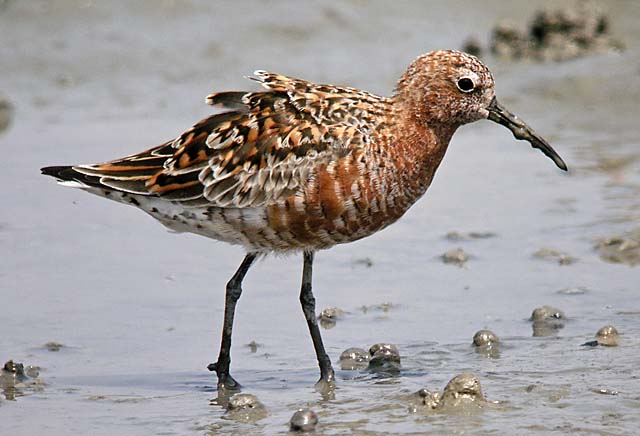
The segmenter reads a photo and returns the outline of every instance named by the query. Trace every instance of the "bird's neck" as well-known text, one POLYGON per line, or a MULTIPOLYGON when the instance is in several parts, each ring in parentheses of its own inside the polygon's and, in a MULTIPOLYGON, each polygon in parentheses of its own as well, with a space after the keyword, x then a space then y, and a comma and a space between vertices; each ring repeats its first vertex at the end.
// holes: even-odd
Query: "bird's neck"
POLYGON ((396 156, 398 176, 405 195, 409 201, 414 202, 423 195, 431 183, 436 172, 444 156, 452 136, 459 125, 453 124, 449 125, 435 124, 430 126, 406 119, 397 124, 398 129, 396 135, 398 139, 394 147, 396 156))

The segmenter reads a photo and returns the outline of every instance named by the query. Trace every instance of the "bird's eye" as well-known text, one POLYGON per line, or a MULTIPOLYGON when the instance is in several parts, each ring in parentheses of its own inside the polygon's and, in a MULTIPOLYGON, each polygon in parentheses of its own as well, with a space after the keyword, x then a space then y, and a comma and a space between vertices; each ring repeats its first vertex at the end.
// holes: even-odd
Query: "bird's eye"
POLYGON ((460 78, 457 82, 457 86, 460 91, 467 93, 472 91, 475 89, 475 85, 472 79, 468 77, 462 77, 464 78, 460 78))

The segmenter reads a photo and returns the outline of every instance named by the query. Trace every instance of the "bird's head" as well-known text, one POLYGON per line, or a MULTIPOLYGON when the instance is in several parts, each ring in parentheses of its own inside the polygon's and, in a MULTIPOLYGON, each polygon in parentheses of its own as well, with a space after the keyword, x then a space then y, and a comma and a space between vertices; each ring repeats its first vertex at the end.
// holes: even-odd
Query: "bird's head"
POLYGON ((398 83, 394 97, 417 123, 434 128, 439 125, 453 128, 482 119, 487 119, 503 125, 511 131, 517 139, 523 139, 552 159, 559 168, 566 170, 566 165, 550 144, 523 121, 498 103, 495 94, 493 77, 487 66, 474 56, 454 50, 441 50, 427 53, 414 60, 398 83))

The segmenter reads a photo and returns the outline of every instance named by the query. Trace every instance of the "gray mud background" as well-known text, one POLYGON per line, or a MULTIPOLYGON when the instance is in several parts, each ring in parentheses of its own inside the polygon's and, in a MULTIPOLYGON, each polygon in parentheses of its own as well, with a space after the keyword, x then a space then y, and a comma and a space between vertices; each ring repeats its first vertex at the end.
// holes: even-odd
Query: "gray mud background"
POLYGON ((459 129, 429 192, 401 221, 376 236, 317 255, 314 281, 319 310, 336 305, 345 312, 322 334, 338 373, 335 397, 324 397, 312 389, 319 373, 298 300, 301 258, 267 258, 249 272, 237 311, 232 365, 234 375, 267 409, 257 422, 238 422, 216 404, 215 377, 204 368, 217 356, 226 281, 242 259, 242 250, 190 235, 172 235, 140 211, 58 185, 37 170, 44 165, 97 162, 121 156, 164 142, 211 112, 202 100, 212 90, 252 89, 243 76, 261 69, 388 94, 407 65, 416 55, 436 48, 458 48, 471 33, 484 38, 501 17, 522 26, 544 2, 348 2, 209 2, 173 1, 99 2, 95 1, 0 1, 0 91, 4 131, 0 133, 0 359, 40 367, 39 376, 15 383, 3 380, 0 398, 0 435, 283 434, 295 409, 309 406, 318 414, 317 434, 635 434, 640 426, 640 271, 636 241, 640 238, 640 3, 632 0, 603 3, 614 32, 628 47, 620 54, 600 54, 561 63, 512 63, 485 56, 496 77, 498 97, 553 144, 572 170, 562 174, 550 161, 495 123, 479 122, 459 129), (408 397, 420 389, 441 390, 451 378, 464 372, 477 374, 490 405, 475 413, 425 413, 410 410, 408 397), (367 348, 378 341, 396 344, 403 361, 399 375, 339 370, 338 355, 349 347, 367 348), (531 311, 546 304, 562 309, 567 319, 547 336, 532 336, 531 311), (501 337, 500 354, 476 353, 471 344, 475 332, 486 327, 501 337), (581 346, 606 324, 614 325, 621 334, 618 347, 581 346), (493 233, 494 237, 469 237, 468 232, 493 233), (459 248, 449 264, 442 255, 459 248))

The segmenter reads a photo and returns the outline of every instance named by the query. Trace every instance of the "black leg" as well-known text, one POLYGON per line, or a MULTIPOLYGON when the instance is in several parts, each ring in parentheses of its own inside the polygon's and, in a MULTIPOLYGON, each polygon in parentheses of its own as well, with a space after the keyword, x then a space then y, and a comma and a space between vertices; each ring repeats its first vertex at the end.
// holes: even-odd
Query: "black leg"
POLYGON ((312 292, 312 268, 314 256, 314 252, 310 251, 304 251, 304 259, 300 300, 313 342, 320 369, 321 376, 316 386, 323 389, 327 388, 332 389, 334 386, 334 372, 329 358, 324 347, 318 326, 315 311, 315 299, 312 292))
POLYGON ((239 390, 240 384, 234 380, 229 373, 231 340, 235 308, 237 302, 242 292, 242 281, 247 272, 257 257, 256 253, 248 253, 238 269, 226 285, 225 308, 221 346, 217 362, 208 365, 208 370, 217 372, 218 380, 218 390, 239 390))

